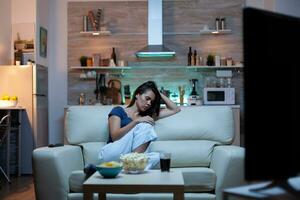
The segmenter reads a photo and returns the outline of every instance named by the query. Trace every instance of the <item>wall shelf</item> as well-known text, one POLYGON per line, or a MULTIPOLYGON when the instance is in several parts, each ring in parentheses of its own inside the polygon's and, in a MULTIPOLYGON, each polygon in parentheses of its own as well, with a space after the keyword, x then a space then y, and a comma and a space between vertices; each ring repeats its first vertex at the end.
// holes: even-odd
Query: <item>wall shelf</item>
POLYGON ((73 66, 75 67, 70 67, 71 70, 113 70, 111 71, 116 70, 127 70, 132 68, 130 67, 126 67, 128 66, 124 67, 114 67, 98 66, 92 66, 94 67, 86 66, 83 67, 79 66, 73 66))
POLYGON ((200 30, 200 34, 206 35, 210 34, 208 35, 221 35, 233 33, 232 32, 230 29, 218 30, 214 30, 208 29, 210 30, 200 30))
POLYGON ((106 36, 111 35, 111 32, 109 31, 81 31, 80 34, 90 36, 88 35, 95 36, 106 36))
MULTIPOLYGON (((210 30, 200 30, 200 32, 163 32, 163 35, 202 35, 200 34, 207 35, 220 35, 229 34, 233 32, 229 29, 219 30, 214 30, 208 29, 210 30)), ((137 32, 119 33, 113 33, 113 34, 109 31, 81 31, 80 33, 81 35, 92 36, 108 36, 112 35, 119 36, 125 35, 123 36, 130 35, 146 35, 149 33, 143 32, 137 32)))
POLYGON ((188 69, 242 69, 243 67, 243 65, 235 65, 231 66, 187 66, 188 69))
POLYGON ((147 65, 143 66, 135 66, 117 67, 105 67, 101 66, 89 67, 83 67, 77 66, 71 67, 68 69, 73 70, 82 70, 86 71, 93 70, 105 70, 114 71, 123 70, 130 70, 149 69, 168 69, 172 70, 179 69, 216 69, 214 70, 221 69, 242 69, 243 67, 243 65, 224 66, 193 66, 175 65, 163 65, 159 66, 155 65, 147 65))

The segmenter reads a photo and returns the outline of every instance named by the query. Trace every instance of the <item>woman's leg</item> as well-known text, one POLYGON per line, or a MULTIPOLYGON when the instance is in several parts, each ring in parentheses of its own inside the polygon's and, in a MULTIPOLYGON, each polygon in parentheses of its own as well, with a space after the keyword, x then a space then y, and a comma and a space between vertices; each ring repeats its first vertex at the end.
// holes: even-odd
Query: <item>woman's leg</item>
POLYGON ((128 132, 128 133, 118 140, 114 142, 108 144, 103 147, 102 148, 98 156, 101 161, 101 162, 114 161, 112 160, 118 161, 120 157, 121 153, 122 154, 130 153, 132 149, 133 131, 128 132))
POLYGON ((154 130, 154 126, 148 123, 141 123, 137 125, 133 135, 133 140, 132 151, 135 152, 142 153, 146 151, 151 141, 153 141, 157 139, 157 136, 154 130))
POLYGON ((119 160, 121 154, 126 154, 132 152, 137 152, 141 153, 146 151, 148 147, 150 142, 156 140, 157 136, 154 130, 153 126, 148 123, 141 123, 137 125, 121 138, 118 140, 112 143, 110 143, 104 146, 101 150, 98 156, 102 163, 103 162, 111 161, 115 160, 119 160))
POLYGON ((147 149, 150 143, 151 142, 147 142, 139 146, 135 149, 134 148, 134 152, 140 153, 144 153, 147 149))

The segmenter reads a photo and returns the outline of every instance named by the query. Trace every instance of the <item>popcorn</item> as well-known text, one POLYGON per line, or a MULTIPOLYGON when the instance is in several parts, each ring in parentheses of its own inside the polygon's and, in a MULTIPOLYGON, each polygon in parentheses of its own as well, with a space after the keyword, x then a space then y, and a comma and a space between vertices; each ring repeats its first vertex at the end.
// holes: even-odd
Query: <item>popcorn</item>
POLYGON ((122 161, 124 170, 129 172, 138 171, 143 171, 146 166, 148 162, 148 158, 146 154, 142 153, 138 153, 134 152, 135 153, 131 153, 123 155, 120 156, 120 160, 122 161))

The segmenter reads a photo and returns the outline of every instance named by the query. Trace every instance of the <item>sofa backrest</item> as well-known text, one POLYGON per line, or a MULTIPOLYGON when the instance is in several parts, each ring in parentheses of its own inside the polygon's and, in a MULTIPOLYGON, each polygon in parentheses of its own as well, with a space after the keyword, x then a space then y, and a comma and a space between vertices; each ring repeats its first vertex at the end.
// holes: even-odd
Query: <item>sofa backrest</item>
MULTIPOLYGON (((232 111, 230 107, 226 106, 196 106, 194 107, 182 107, 180 112, 172 116, 158 120, 155 125, 155 129, 159 137, 159 141, 174 140, 210 140, 225 144, 229 144, 233 141, 234 133, 234 124, 232 111)), ((67 109, 65 119, 65 130, 67 141, 71 144, 78 144, 86 142, 106 142, 108 137, 108 114, 114 106, 72 106, 67 109)))
MULTIPOLYGON (((213 149, 216 145, 227 144, 231 144, 234 138, 234 127, 233 114, 231 108, 227 106, 196 106, 192 107, 183 107, 180 112, 172 116, 156 121, 155 128, 159 139, 150 146, 151 151, 164 151, 172 153, 172 167, 201 166, 209 166, 213 149)), ((71 144, 78 144, 82 146, 85 160, 86 163, 98 163, 97 158, 99 150, 105 145, 108 138, 108 114, 114 106, 72 106, 67 109, 65 120, 65 131, 67 141, 71 144)))

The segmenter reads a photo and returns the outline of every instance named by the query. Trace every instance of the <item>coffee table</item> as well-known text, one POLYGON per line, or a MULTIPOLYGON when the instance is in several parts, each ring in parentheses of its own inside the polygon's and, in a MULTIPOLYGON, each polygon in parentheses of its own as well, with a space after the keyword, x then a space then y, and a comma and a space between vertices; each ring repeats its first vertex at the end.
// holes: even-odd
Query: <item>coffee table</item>
POLYGON ((96 172, 83 183, 84 200, 91 200, 93 197, 93 193, 99 193, 98 198, 102 200, 106 200, 106 193, 124 193, 128 194, 133 193, 173 193, 173 200, 184 200, 184 181, 181 172, 175 171, 170 170, 170 172, 162 172, 159 170, 149 170, 144 173, 140 174, 126 174, 122 172, 115 178, 110 179, 104 178, 97 172, 96 172))

